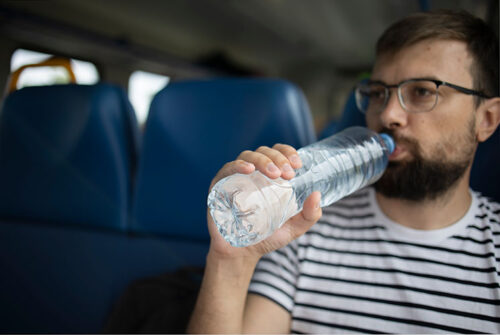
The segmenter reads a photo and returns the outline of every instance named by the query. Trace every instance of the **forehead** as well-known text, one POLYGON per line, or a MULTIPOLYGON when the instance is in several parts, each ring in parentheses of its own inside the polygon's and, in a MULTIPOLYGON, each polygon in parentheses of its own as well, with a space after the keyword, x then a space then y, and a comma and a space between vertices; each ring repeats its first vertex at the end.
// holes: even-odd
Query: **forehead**
POLYGON ((389 53, 380 55, 377 59, 373 70, 372 79, 384 81, 389 84, 395 84, 407 79, 414 78, 433 78, 468 87, 472 87, 472 78, 471 73, 472 57, 468 51, 465 42, 453 40, 425 40, 404 48, 394 54, 389 53))

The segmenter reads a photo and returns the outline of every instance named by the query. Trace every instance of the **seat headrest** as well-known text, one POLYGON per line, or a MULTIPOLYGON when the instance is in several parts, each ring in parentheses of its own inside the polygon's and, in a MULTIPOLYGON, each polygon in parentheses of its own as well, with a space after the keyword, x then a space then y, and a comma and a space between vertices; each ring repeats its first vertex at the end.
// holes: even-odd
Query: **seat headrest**
POLYGON ((285 81, 264 79, 218 79, 202 81, 173 82, 157 94, 152 103, 144 135, 138 174, 136 196, 134 203, 134 218, 133 229, 137 231, 161 233, 178 236, 207 239, 208 233, 206 226, 206 199, 210 182, 224 163, 234 160, 240 152, 247 149, 254 150, 263 145, 271 146, 276 143, 286 143, 298 148, 313 142, 315 138, 309 107, 302 92, 295 86, 285 81))
POLYGON ((486 141, 479 144, 475 157, 471 171, 471 179, 470 184, 472 189, 480 192, 484 195, 493 199, 497 202, 500 202, 500 128, 497 128, 494 134, 486 141))
POLYGON ((138 128, 134 113, 122 89, 114 85, 102 84, 88 86, 71 84, 40 87, 28 87, 12 93, 6 98, 0 120, 0 217, 7 219, 54 223, 64 225, 82 225, 118 229, 123 229, 126 225, 131 195, 131 178, 136 160, 138 128))
POLYGON ((328 137, 349 127, 355 126, 359 126, 366 127, 365 115, 360 111, 356 105, 355 96, 354 91, 351 91, 346 102, 341 115, 339 119, 333 121, 329 124, 328 124, 318 137, 321 139, 328 137))

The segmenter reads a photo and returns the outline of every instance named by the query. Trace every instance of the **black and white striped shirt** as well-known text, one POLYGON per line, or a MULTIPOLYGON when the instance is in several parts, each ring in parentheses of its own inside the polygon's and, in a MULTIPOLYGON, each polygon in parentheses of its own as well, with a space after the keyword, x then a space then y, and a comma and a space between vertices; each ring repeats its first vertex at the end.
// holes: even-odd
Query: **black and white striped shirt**
POLYGON ((322 219, 307 233, 287 246, 262 258, 258 265, 250 286, 250 292, 262 295, 272 300, 290 312, 292 316, 291 330, 295 333, 440 333, 500 333, 500 205, 474 192, 471 207, 460 221, 446 228, 428 231, 411 229, 397 224, 384 215, 377 205, 373 188, 367 188, 324 209, 322 219))

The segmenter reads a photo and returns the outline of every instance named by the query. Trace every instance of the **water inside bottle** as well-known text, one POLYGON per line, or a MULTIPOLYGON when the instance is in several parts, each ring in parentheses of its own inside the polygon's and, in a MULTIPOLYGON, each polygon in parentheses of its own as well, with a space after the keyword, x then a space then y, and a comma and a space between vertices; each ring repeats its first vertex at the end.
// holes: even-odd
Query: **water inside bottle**
POLYGON ((224 178, 216 184, 208 199, 208 207, 221 235, 233 246, 245 246, 256 243, 268 237, 283 221, 284 217, 295 214, 298 210, 293 190, 289 181, 280 178, 271 180, 259 172, 254 172, 250 175, 237 174, 224 178), (281 212, 282 208, 287 208, 286 214, 281 212))
POLYGON ((337 145, 333 155, 331 146, 320 142, 315 146, 314 150, 298 150, 303 163, 303 167, 295 172, 297 176, 292 180, 292 185, 297 195, 297 202, 301 208, 308 195, 315 191, 320 191, 322 196, 321 201, 321 207, 326 206, 367 185, 378 179, 385 169, 384 150, 374 137, 365 141, 362 146, 337 145))

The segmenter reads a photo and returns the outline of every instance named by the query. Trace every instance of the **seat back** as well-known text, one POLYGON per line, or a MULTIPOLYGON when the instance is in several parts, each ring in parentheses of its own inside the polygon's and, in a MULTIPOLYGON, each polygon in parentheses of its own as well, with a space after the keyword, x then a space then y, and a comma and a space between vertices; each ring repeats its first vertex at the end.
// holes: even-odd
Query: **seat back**
POLYGON ((500 128, 497 128, 494 134, 486 141, 479 144, 475 157, 471 172, 471 179, 470 184, 472 189, 480 192, 484 195, 493 199, 497 202, 500 202, 500 128))
POLYGON ((281 142, 302 146, 314 140, 311 120, 304 97, 294 86, 281 81, 223 80, 217 81, 180 83, 171 85, 172 95, 165 89, 155 99, 147 125, 135 198, 134 214, 143 213, 147 220, 130 222, 128 217, 137 148, 137 124, 123 91, 114 86, 103 84, 88 86, 70 85, 26 88, 13 93, 6 100, 0 119, 0 266, 3 271, 0 281, 0 312, 2 316, 0 333, 98 333, 119 296, 132 281, 189 266, 203 266, 208 246, 205 213, 207 184, 224 162, 234 159, 241 150, 281 142))
POLYGON ((134 114, 123 91, 115 86, 106 84, 90 85, 61 85, 41 87, 28 87, 12 93, 6 98, 0 120, 0 219, 19 220, 68 225, 81 225, 124 230, 127 224, 132 192, 132 176, 137 158, 138 130, 134 114))
POLYGON ((106 84, 88 86, 64 85, 25 88, 12 93, 6 98, 0 118, 0 267, 2 271, 0 278, 0 313, 2 317, 0 333, 99 333, 114 300, 131 280, 168 269, 169 259, 163 244, 155 240, 144 242, 130 239, 124 232, 127 228, 132 190, 132 178, 136 164, 138 127, 131 107, 123 91, 118 87, 106 84))
POLYGON ((51 334, 64 333, 101 333, 104 325, 120 296, 133 281, 150 276, 155 276, 184 267, 202 266, 204 262, 196 255, 206 255, 207 247, 196 243, 178 242, 174 240, 167 241, 154 237, 141 237, 105 230, 93 230, 26 223, 1 221, 0 226, 0 267, 2 271, 0 278, 0 310, 1 316, 0 333, 47 333, 51 334))
POLYGON ((206 225, 206 201, 210 181, 223 164, 236 158, 240 152, 246 149, 254 150, 263 145, 271 146, 276 143, 286 143, 298 148, 315 141, 311 117, 308 105, 301 91, 290 83, 279 80, 253 79, 217 79, 202 81, 191 81, 172 83, 156 95, 152 103, 146 125, 138 172, 132 229, 139 232, 158 233, 170 236, 208 241, 208 233, 206 225))
POLYGON ((340 119, 332 121, 329 125, 326 126, 324 130, 320 133, 319 138, 322 139, 328 137, 349 127, 354 126, 361 126, 366 127, 365 116, 361 112, 356 105, 354 91, 352 91, 348 97, 343 109, 340 119))

